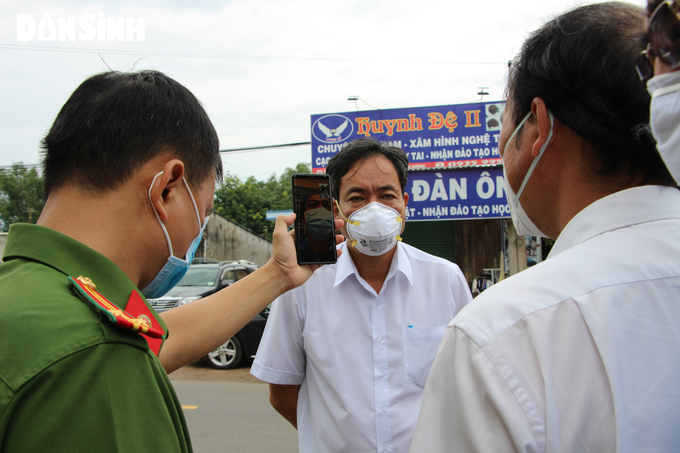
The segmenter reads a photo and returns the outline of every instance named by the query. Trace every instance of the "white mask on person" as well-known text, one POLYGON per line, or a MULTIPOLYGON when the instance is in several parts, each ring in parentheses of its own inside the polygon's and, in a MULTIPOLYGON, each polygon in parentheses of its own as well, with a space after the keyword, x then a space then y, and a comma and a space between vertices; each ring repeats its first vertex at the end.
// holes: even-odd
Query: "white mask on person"
MULTIPOLYGON (((553 132, 554 118, 551 112, 547 112, 550 118, 551 124, 550 130, 547 138, 540 150, 539 155, 535 157, 523 181, 517 194, 514 193, 509 183, 504 163, 503 167, 504 181, 504 186, 509 207, 510 207, 512 220, 516 230, 519 235, 544 237, 547 237, 533 222, 526 213, 521 205, 520 200, 521 195, 532 173, 545 151, 552 137, 553 132)), ((515 129, 506 143, 503 154, 504 156, 507 147, 520 129, 532 114, 531 110, 519 124, 515 129)))
POLYGON ((395 246, 397 241, 401 241, 400 235, 403 225, 403 219, 400 213, 392 208, 377 202, 372 202, 352 213, 348 218, 342 213, 336 199, 339 213, 346 221, 346 228, 350 244, 362 253, 371 256, 380 256, 386 254, 395 246))
POLYGON ((647 83, 647 88, 652 98, 650 110, 650 122, 652 131, 657 143, 657 148, 666 166, 676 182, 680 184, 680 72, 673 72, 652 77, 647 83))

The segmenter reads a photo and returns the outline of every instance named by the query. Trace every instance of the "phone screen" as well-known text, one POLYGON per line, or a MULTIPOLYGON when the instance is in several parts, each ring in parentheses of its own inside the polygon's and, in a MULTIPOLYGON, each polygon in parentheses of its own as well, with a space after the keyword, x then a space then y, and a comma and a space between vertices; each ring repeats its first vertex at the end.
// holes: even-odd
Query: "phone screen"
POLYGON ((333 200, 331 191, 330 176, 323 174, 293 174, 292 178, 294 211, 296 215, 295 226, 295 236, 297 255, 298 264, 331 264, 337 261, 334 225, 333 206, 333 200))

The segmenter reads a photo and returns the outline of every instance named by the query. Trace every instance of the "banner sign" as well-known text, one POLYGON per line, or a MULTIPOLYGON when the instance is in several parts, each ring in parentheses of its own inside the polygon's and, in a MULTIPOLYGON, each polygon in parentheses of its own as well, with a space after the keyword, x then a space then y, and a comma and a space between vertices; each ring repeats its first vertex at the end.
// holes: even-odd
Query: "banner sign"
POLYGON ((482 103, 350 112, 312 115, 311 120, 312 168, 315 173, 323 173, 329 159, 347 143, 358 138, 369 138, 389 142, 394 146, 401 148, 409 155, 409 169, 413 170, 489 166, 501 164, 498 146, 504 102, 487 102, 482 103))
POLYGON ((502 166, 492 168, 469 168, 454 170, 410 172, 406 189, 409 199, 406 209, 406 213, 408 221, 477 219, 484 218, 510 218, 510 212, 503 186, 503 175, 502 166))

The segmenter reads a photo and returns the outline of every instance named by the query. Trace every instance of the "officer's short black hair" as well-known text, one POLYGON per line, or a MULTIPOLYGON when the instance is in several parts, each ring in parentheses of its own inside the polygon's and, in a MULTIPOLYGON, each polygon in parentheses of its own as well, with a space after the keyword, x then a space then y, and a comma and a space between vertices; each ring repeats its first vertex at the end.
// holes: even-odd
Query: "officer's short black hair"
MULTIPOLYGON (((536 97, 542 98, 553 115, 583 139, 593 174, 613 180, 632 180, 641 175, 643 183, 651 182, 668 185, 675 185, 656 149, 656 143, 649 127, 650 96, 636 72, 635 61, 644 47, 646 16, 643 9, 627 3, 609 2, 580 7, 558 16, 533 33, 524 43, 520 53, 512 63, 507 86, 507 96, 512 106, 511 114, 515 125, 530 111, 532 100, 536 97)), ((521 129, 516 137, 521 140, 521 129)), ((532 115, 528 121, 536 121, 532 115)))
POLYGON ((376 155, 382 155, 388 159, 394 166, 400 182, 402 193, 405 192, 406 188, 408 173, 408 158, 406 153, 401 149, 382 142, 370 139, 357 139, 347 144, 334 156, 329 161, 326 168, 326 173, 331 176, 333 193, 335 197, 339 197, 341 180, 357 161, 376 155))
POLYGON ((222 167, 217 134, 207 114, 198 100, 189 90, 171 78, 158 71, 120 72, 112 71, 95 75, 84 81, 73 93, 62 108, 49 131, 42 141, 43 159, 43 172, 46 195, 52 189, 69 184, 74 184, 97 194, 116 188, 149 160, 164 153, 183 162, 185 166, 185 176, 190 186, 198 188, 213 172, 218 180, 222 177, 222 167))

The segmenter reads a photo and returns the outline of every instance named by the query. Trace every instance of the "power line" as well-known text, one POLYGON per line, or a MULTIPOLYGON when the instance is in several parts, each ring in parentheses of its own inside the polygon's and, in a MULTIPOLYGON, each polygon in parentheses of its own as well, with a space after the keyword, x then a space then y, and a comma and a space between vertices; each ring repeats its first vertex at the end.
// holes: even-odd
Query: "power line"
MULTIPOLYGON (((246 152, 285 147, 302 146, 311 144, 311 142, 295 142, 297 143, 292 143, 260 146, 252 147, 237 148, 225 149, 219 151, 220 153, 237 152, 246 152)), ((22 166, 28 168, 40 168, 41 164, 25 164, 21 163, 22 166)), ((12 169, 15 165, 8 165, 6 166, 0 166, 0 170, 12 169)))
POLYGON ((320 61, 339 62, 392 63, 429 64, 464 65, 506 65, 508 62, 489 62, 453 61, 409 60, 368 59, 325 57, 284 56, 278 55, 250 55, 228 54, 194 54, 165 52, 124 50, 126 51, 47 46, 0 43, 0 49, 51 52, 105 54, 132 55, 137 56, 187 58, 239 59, 264 60, 320 61))
POLYGON ((235 152, 239 152, 259 150, 273 148, 287 147, 307 145, 311 144, 311 142, 298 142, 296 143, 282 144, 263 146, 252 147, 240 148, 236 148, 220 150, 220 153, 235 152))

